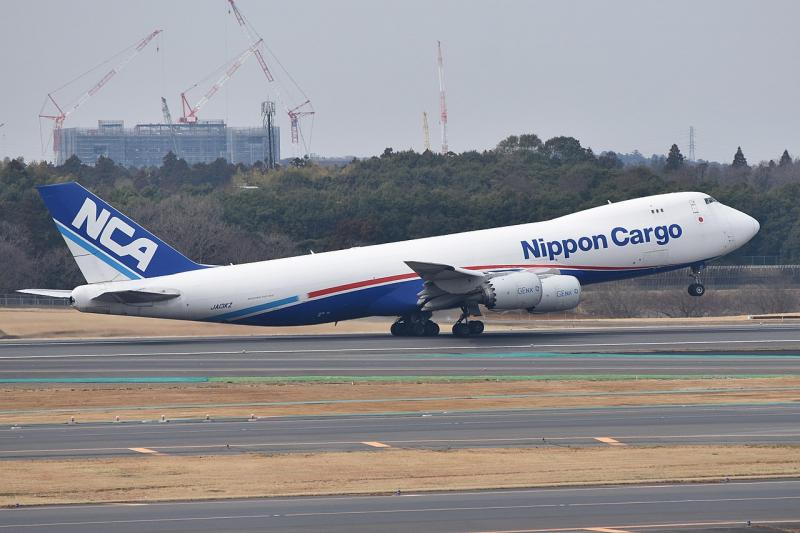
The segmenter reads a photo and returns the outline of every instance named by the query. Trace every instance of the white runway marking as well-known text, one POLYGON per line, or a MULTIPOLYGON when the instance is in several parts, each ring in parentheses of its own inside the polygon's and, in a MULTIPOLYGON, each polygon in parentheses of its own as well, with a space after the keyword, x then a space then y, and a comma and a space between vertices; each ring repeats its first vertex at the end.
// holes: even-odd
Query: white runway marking
POLYGON ((160 352, 96 354, 50 354, 28 355, 0 356, 0 360, 56 359, 61 358, 100 358, 178 356, 194 356, 280 354, 346 353, 359 352, 373 353, 378 352, 431 351, 435 352, 449 350, 475 351, 482 350, 511 349, 572 348, 610 347, 663 346, 675 347, 680 346, 728 344, 753 344, 800 343, 800 339, 762 339, 760 340, 724 340, 649 342, 605 343, 545 344, 471 346, 386 347, 319 349, 240 350, 214 351, 160 352))

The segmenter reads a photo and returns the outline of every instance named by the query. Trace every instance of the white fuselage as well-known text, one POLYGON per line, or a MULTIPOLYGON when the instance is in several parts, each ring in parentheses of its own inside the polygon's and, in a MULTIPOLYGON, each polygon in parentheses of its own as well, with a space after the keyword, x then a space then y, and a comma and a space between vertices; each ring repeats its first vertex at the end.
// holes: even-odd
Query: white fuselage
POLYGON ((730 253, 751 239, 759 229, 757 221, 696 191, 652 196, 605 205, 546 221, 245 264, 215 267, 152 278, 78 286, 72 293, 77 308, 83 311, 168 318, 273 325, 296 325, 329 322, 367 316, 400 316, 416 310, 416 295, 423 282, 403 261, 438 263, 487 272, 525 269, 540 273, 572 274, 584 284, 638 276, 693 265, 730 253), (108 290, 176 290, 181 296, 164 301, 133 304, 96 302, 91 299, 108 290))

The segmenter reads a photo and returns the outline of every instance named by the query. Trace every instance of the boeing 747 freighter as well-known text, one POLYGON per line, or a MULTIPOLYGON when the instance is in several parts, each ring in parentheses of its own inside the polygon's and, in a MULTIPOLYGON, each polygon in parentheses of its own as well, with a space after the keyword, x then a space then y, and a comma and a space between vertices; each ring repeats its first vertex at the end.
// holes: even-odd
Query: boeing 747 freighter
POLYGON ((392 335, 438 335, 440 328, 431 318, 434 310, 461 309, 460 317, 451 329, 456 337, 482 334, 481 307, 499 310, 519 309, 539 313, 567 310, 578 306, 583 285, 689 268, 694 280, 688 289, 693 297, 706 292, 699 276, 705 264, 746 244, 760 229, 757 220, 698 191, 657 195, 608 204, 546 221, 243 264, 219 266, 197 264, 75 182, 38 187, 40 193, 88 284, 70 290, 25 289, 26 293, 69 298, 74 307, 84 312, 268 326, 317 324, 373 316, 398 317, 391 328, 392 335))

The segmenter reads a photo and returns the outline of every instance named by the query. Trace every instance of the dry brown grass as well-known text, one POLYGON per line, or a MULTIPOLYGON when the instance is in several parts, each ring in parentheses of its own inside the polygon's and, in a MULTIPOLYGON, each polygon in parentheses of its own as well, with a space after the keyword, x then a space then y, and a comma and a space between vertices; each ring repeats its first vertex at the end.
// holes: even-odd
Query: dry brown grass
POLYGON ((248 336, 258 335, 348 333, 362 333, 387 332, 391 321, 385 320, 360 320, 312 326, 270 328, 137 317, 82 313, 72 309, 0 309, 0 339, 3 333, 9 338, 96 338, 119 337, 170 337, 227 336, 231 335, 248 336))
MULTIPOLYGON (((348 321, 334 324, 288 327, 264 327, 192 322, 161 319, 81 313, 72 309, 0 308, 0 337, 19 338, 83 338, 200 336, 312 334, 355 333, 388 333, 392 319, 376 318, 348 321)), ((563 327, 605 327, 639 325, 682 325, 740 323, 748 317, 714 317, 683 319, 575 319, 570 315, 557 314, 532 316, 526 313, 489 314, 487 328, 491 331, 563 327)), ((455 320, 455 314, 450 312, 449 320, 455 320)), ((443 313, 441 320, 446 324, 448 320, 443 313)))
POLYGON ((4 461, 0 505, 91 502, 172 500, 313 494, 378 493, 398 490, 411 491, 472 489, 613 483, 718 480, 725 478, 762 478, 800 475, 800 448, 787 446, 678 446, 662 447, 557 449, 543 448, 506 449, 469 449, 446 451, 404 450, 387 449, 371 452, 185 457, 149 456, 107 459, 35 460, 4 461))
POLYGON ((117 415, 123 420, 155 419, 163 414, 169 418, 202 417, 209 413, 212 417, 245 417, 254 412, 257 416, 314 415, 400 411, 449 411, 458 410, 682 404, 749 402, 800 401, 800 377, 780 377, 776 378, 601 381, 535 381, 444 383, 312 383, 298 384, 228 383, 137 385, 6 385, 0 387, 0 410, 15 410, 17 413, 0 413, 0 424, 64 422, 74 415, 79 422, 110 421, 117 415), (304 405, 253 405, 279 402, 318 402, 304 405), (333 403, 344 400, 348 403, 333 403))

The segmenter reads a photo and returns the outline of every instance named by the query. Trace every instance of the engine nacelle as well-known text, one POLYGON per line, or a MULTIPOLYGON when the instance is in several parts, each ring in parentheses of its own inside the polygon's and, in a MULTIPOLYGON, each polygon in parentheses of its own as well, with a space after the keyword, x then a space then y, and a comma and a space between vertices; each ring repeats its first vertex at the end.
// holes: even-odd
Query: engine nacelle
POLYGON ((532 272, 522 271, 491 278, 484 283, 483 290, 483 303, 490 309, 525 309, 538 306, 542 299, 542 282, 538 276, 532 272))
POLYGON ((541 279, 541 288, 542 296, 540 300, 537 304, 526 308, 531 313, 543 313, 568 310, 577 306, 580 302, 581 288, 579 281, 574 276, 564 275, 555 275, 541 279))

